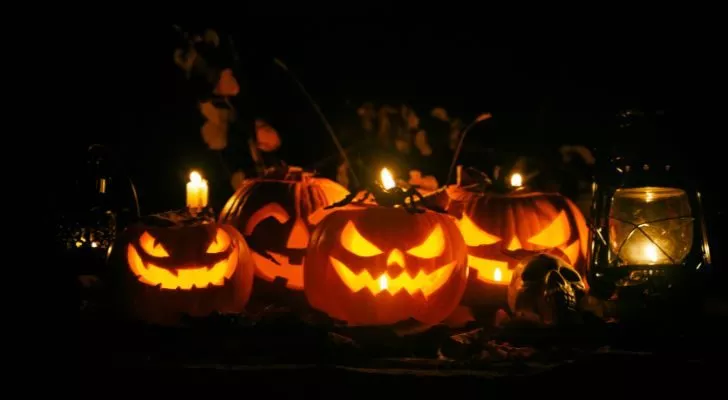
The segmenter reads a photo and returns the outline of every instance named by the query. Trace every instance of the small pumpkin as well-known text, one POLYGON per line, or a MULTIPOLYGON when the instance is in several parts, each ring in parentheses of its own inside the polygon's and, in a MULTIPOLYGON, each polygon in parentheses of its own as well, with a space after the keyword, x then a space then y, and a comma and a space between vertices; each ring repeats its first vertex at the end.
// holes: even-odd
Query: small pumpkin
POLYGON ((254 265, 248 247, 239 232, 233 226, 202 220, 189 221, 183 224, 178 221, 159 216, 154 216, 126 229, 112 247, 109 258, 118 299, 123 310, 133 317, 152 323, 168 325, 178 323, 183 315, 204 316, 214 313, 238 313, 243 311, 251 295, 254 270, 254 265))
POLYGON ((345 321, 351 326, 374 325, 389 325, 412 319, 428 324, 439 323, 451 314, 459 303, 467 282, 466 247, 454 219, 448 215, 427 210, 421 213, 411 213, 400 207, 389 207, 363 203, 346 205, 325 216, 314 231, 306 256, 304 271, 305 295, 310 305, 336 319, 345 321))
POLYGON ((219 222, 232 224, 242 233, 251 249, 256 268, 256 276, 266 282, 282 281, 286 288, 299 291, 303 289, 303 262, 311 231, 317 220, 323 216, 323 208, 346 197, 349 193, 344 187, 328 179, 317 177, 296 167, 289 167, 282 169, 271 169, 261 178, 245 179, 241 186, 225 205, 220 215, 219 222))

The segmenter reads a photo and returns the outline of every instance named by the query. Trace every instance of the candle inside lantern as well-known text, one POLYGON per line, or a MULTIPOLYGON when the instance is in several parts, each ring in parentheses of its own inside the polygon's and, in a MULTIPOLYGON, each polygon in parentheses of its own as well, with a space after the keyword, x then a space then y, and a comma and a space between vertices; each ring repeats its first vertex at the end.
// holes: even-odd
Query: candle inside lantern
POLYGON ((396 185, 394 178, 390 171, 386 168, 382 168, 381 172, 380 173, 380 179, 382 186, 385 190, 389 190, 395 187, 396 185))
POLYGON ((646 243, 643 248, 643 255, 642 253, 643 259, 644 259, 651 263, 656 263, 658 260, 658 250, 656 246, 654 244, 650 243, 646 243))
POLYGON ((523 184, 523 178, 521 174, 519 173, 513 173, 510 178, 510 185, 513 187, 521 187, 523 184))
POLYGON ((195 171, 190 172, 190 180, 186 186, 186 203, 188 208, 194 209, 198 209, 206 207, 208 202, 208 185, 206 180, 202 179, 201 175, 195 171))

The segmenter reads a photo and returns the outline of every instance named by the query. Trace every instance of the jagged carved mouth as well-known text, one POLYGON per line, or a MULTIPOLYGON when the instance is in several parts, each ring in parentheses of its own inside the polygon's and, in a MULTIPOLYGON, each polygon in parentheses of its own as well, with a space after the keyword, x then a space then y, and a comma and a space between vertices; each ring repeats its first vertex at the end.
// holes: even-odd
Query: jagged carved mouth
POLYGON ((275 262, 253 250, 252 254, 256 267, 256 272, 265 279, 272 282, 277 278, 283 278, 287 280, 286 286, 295 289, 303 289, 303 270, 302 265, 305 257, 289 257, 281 254, 268 251, 267 254, 271 256, 275 262))
POLYGON ((225 279, 229 279, 235 271, 238 260, 237 251, 232 251, 229 257, 210 266, 194 266, 182 268, 163 268, 150 262, 144 262, 133 245, 128 245, 127 258, 130 268, 134 274, 138 277, 139 281, 148 285, 170 290, 179 289, 188 290, 194 288, 202 289, 211 286, 221 286, 225 284, 225 279))
POLYGON ((350 270, 345 264, 333 257, 329 257, 331 264, 339 276, 348 288, 354 292, 358 292, 367 288, 374 295, 384 292, 394 295, 403 290, 412 295, 420 292, 426 297, 437 291, 448 281, 456 265, 457 261, 452 262, 428 274, 423 271, 419 271, 413 278, 408 271, 404 271, 398 276, 394 278, 385 273, 377 277, 373 277, 369 271, 363 270, 357 274, 350 270))
POLYGON ((504 261, 500 261, 468 255, 468 267, 477 271, 478 270, 477 279, 486 283, 509 284, 512 279, 513 271, 509 269, 509 263, 504 261))

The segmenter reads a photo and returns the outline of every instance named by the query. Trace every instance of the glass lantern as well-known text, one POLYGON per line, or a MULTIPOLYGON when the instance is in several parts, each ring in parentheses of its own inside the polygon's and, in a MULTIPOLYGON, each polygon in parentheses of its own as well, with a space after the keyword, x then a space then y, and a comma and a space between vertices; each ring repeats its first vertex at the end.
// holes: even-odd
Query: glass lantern
POLYGON ((597 173, 593 186, 593 199, 590 218, 592 226, 592 236, 589 267, 589 278, 593 291, 608 297, 614 296, 623 287, 637 287, 644 292, 659 293, 682 286, 698 273, 707 269, 711 262, 700 192, 686 175, 664 162, 650 162, 613 158, 597 173))

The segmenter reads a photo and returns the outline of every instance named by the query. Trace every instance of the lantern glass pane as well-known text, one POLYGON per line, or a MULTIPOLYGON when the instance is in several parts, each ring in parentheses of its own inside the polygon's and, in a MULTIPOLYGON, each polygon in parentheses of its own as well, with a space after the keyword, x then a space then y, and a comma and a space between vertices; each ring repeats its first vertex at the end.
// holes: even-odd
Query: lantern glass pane
POLYGON ((627 265, 668 265, 681 263, 689 253, 693 242, 693 221, 688 196, 683 190, 675 188, 653 187, 643 187, 639 188, 618 189, 613 196, 610 211, 609 233, 611 250, 627 265))

